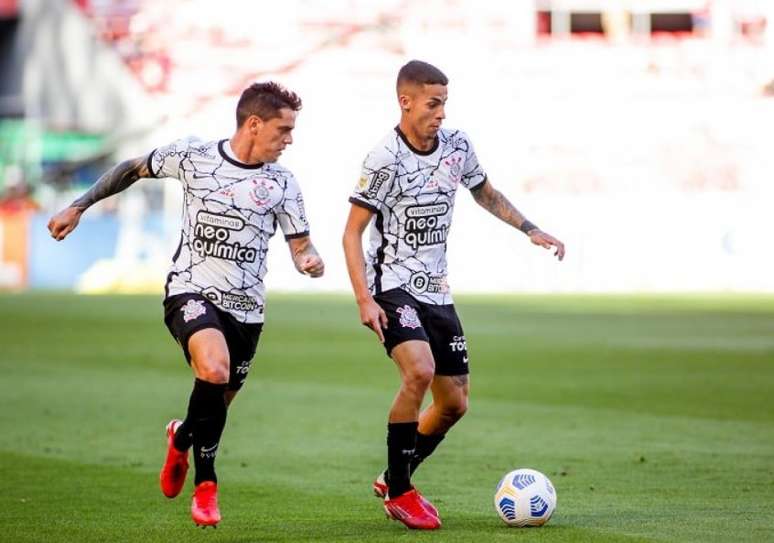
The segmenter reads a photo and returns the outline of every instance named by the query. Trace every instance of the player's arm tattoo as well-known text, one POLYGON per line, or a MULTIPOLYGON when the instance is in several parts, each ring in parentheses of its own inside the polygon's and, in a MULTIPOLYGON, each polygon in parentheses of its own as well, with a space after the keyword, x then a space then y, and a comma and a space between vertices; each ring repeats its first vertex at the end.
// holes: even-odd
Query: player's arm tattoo
POLYGON ((489 181, 485 181, 481 188, 472 192, 475 200, 479 205, 503 221, 518 229, 522 229, 522 226, 528 224, 523 214, 511 204, 509 200, 500 192, 493 187, 489 181))
POLYGON ((124 190, 130 186, 140 178, 152 177, 151 173, 148 168, 148 156, 126 160, 113 167, 100 177, 88 191, 73 202, 70 207, 76 207, 84 211, 93 204, 105 198, 118 193, 124 190))

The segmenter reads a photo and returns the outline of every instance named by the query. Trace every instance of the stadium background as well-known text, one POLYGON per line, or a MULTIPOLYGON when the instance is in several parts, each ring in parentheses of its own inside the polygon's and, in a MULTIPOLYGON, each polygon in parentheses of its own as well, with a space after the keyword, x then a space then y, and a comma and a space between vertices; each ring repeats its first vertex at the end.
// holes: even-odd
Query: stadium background
POLYGON ((520 1, 512 2, 292 1, 277 3, 223 1, 215 14, 208 1, 47 1, 3 2, 0 192, 4 195, 0 223, 0 285, 6 288, 73 288, 89 292, 130 291, 159 292, 178 236, 181 191, 174 181, 148 181, 90 211, 69 244, 55 244, 43 228, 50 213, 69 202, 115 161, 142 154, 181 136, 228 137, 234 130, 233 112, 239 91, 252 80, 275 78, 299 92, 305 101, 294 143, 281 160, 297 174, 307 199, 314 240, 327 259, 328 274, 321 282, 304 281, 281 251, 270 253, 270 289, 347 291, 348 282, 339 244, 349 196, 365 153, 398 119, 393 83, 398 66, 414 56, 439 64, 451 78, 447 125, 468 131, 491 178, 535 222, 564 240, 571 252, 562 266, 535 252, 507 227, 475 209, 470 197, 462 194, 450 246, 450 283, 456 292, 487 291, 586 292, 621 291, 774 291, 774 254, 763 249, 773 228, 770 129, 774 122, 774 25, 768 24, 774 3, 765 1, 520 1), (499 268, 503 273, 486 273, 471 261, 499 268))
POLYGON ((771 129, 774 119, 774 0, 554 0, 302 1, 0 0, 0 541, 394 541, 398 538, 428 541, 751 541, 774 541, 774 296, 771 129), (237 95, 250 81, 275 78, 301 94, 305 103, 292 144, 281 161, 297 174, 305 194, 314 240, 327 262, 326 277, 315 282, 296 273, 278 236, 269 257, 269 317, 251 376, 232 410, 218 463, 224 521, 215 533, 192 530, 186 499, 166 500, 156 489, 164 425, 180 412, 190 392, 190 374, 160 320, 165 271, 179 235, 180 191, 175 180, 146 180, 88 211, 77 231, 60 244, 44 228, 51 213, 72 201, 112 164, 186 135, 229 137, 237 95), (442 511, 445 527, 437 534, 407 534, 381 517, 378 502, 367 495, 370 481, 384 463, 384 417, 397 383, 393 368, 358 321, 339 243, 351 192, 367 149, 397 122, 393 83, 397 67, 412 57, 434 62, 452 78, 446 125, 467 130, 492 180, 535 222, 568 244, 568 256, 562 264, 475 206, 467 193, 460 194, 449 244, 451 284, 465 327, 474 368, 471 410, 416 478, 442 511), (542 470, 554 481, 559 497, 557 513, 545 529, 520 533, 504 528, 492 509, 492 491, 504 472, 523 465, 542 470))

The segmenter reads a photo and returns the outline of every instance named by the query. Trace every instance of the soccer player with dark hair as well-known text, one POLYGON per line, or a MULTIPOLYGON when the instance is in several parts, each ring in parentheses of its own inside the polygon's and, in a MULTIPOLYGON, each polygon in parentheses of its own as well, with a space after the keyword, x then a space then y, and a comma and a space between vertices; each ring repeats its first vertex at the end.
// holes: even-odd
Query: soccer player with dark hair
POLYGON ((214 464, 229 405, 247 377, 264 321, 266 259, 269 241, 278 224, 285 236, 297 271, 315 277, 323 276, 324 264, 311 242, 301 189, 291 172, 275 162, 290 143, 301 99, 275 82, 253 84, 244 91, 237 105, 237 129, 231 138, 206 142, 193 138, 183 139, 153 150, 149 155, 122 162, 103 175, 86 193, 52 218, 48 226, 53 238, 61 241, 76 227, 83 212, 98 201, 126 189, 140 178, 178 178, 184 193, 181 239, 166 281, 164 305, 166 325, 181 347, 195 377, 185 420, 171 420, 166 428, 167 454, 160 476, 161 490, 172 499, 181 492, 188 468, 188 450, 193 447, 195 474, 195 489, 190 512, 196 525, 215 525, 222 519, 217 502, 217 481, 214 464))
POLYGON ((447 280, 446 245, 458 186, 469 189, 477 203, 495 216, 526 234, 532 243, 548 249, 554 246, 559 261, 565 256, 564 244, 527 220, 489 180, 479 164, 468 135, 458 130, 443 129, 448 79, 437 67, 414 59, 400 69, 397 80, 397 93, 401 114, 400 123, 367 154, 358 185, 349 200, 352 204, 343 238, 346 261, 362 323, 374 331, 399 370, 401 385, 389 412, 387 431, 387 468, 372 485, 376 495, 383 498, 386 514, 413 529, 436 529, 442 524, 436 508, 411 485, 411 474, 438 446, 450 428, 465 414, 468 405, 469 367, 466 339, 454 307, 447 280), (362 234, 370 222, 370 248, 363 256, 362 234), (421 404, 428 389, 432 395, 432 403, 420 413, 421 404))

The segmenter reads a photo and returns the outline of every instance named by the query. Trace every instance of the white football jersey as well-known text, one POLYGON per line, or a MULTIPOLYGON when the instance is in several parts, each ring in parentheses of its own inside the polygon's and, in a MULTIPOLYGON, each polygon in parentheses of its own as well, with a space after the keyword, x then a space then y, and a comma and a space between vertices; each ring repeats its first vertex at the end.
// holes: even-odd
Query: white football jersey
POLYGON ((266 259, 269 239, 273 236, 278 223, 287 239, 309 235, 302 194, 296 180, 290 171, 276 163, 243 164, 236 159, 227 140, 204 142, 193 138, 179 140, 156 149, 149 155, 148 164, 151 174, 156 177, 172 177, 180 180, 184 191, 181 237, 166 283, 166 297, 183 293, 199 293, 211 300, 217 307, 233 315, 239 322, 256 323, 264 321, 266 259))
POLYGON ((370 228, 370 242, 366 257, 369 288, 374 295, 393 288, 402 288, 420 301, 437 305, 453 303, 447 279, 446 243, 451 223, 457 189, 460 184, 472 191, 480 188, 486 180, 486 175, 479 164, 472 145, 466 134, 459 130, 440 129, 435 144, 428 152, 419 151, 412 146, 397 126, 366 157, 358 184, 349 202, 370 209, 375 215, 370 228))

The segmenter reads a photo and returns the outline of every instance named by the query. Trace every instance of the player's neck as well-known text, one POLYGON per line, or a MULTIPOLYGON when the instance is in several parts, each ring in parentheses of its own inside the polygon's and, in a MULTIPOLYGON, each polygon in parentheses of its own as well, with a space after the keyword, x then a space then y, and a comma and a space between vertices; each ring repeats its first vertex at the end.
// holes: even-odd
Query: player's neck
POLYGON ((251 140, 240 136, 239 131, 230 138, 228 142, 235 157, 240 162, 251 165, 265 162, 262 158, 256 155, 251 140))
POLYGON ((412 147, 420 151, 425 152, 429 151, 434 147, 436 140, 436 134, 429 138, 423 137, 416 133, 409 124, 402 119, 399 124, 399 128, 401 132, 408 141, 412 147))

